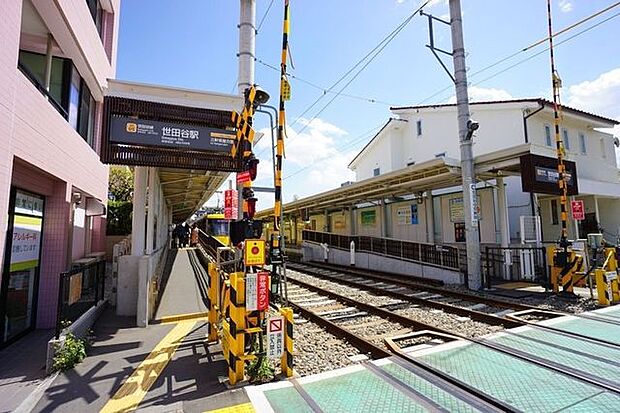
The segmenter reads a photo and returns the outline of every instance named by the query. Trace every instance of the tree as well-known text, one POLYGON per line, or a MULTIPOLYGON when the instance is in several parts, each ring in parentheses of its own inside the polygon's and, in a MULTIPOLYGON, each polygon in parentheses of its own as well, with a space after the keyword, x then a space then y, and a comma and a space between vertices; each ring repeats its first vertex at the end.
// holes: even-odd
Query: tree
POLYGON ((109 199, 117 201, 131 201, 133 188, 133 172, 126 166, 111 166, 109 174, 109 199))
POLYGON ((131 233, 132 214, 133 206, 132 202, 133 188, 133 174, 131 169, 126 166, 111 166, 109 173, 109 193, 107 227, 107 235, 127 235, 131 233))

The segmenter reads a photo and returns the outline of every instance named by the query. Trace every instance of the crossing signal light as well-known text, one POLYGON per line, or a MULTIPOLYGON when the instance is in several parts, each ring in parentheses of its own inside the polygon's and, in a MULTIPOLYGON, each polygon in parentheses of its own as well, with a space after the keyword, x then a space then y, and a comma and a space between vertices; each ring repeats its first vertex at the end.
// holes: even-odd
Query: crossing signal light
POLYGON ((246 169, 249 173, 252 181, 256 179, 257 173, 257 169, 259 161, 258 159, 253 156, 247 160, 246 163, 246 169))

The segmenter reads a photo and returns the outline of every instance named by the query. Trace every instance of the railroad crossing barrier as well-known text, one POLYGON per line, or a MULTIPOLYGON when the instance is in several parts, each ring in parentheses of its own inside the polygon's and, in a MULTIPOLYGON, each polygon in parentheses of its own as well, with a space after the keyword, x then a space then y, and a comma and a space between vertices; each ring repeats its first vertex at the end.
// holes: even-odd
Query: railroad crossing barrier
MULTIPOLYGON (((293 310, 287 306, 278 309, 282 322, 279 323, 278 336, 274 342, 278 345, 278 349, 271 349, 269 340, 265 351, 263 339, 268 336, 267 325, 270 319, 266 317, 270 299, 269 292, 271 281, 271 275, 262 270, 262 265, 246 265, 248 261, 257 258, 249 253, 235 255, 235 248, 221 247, 217 249, 217 261, 208 263, 209 285, 207 297, 209 330, 207 341, 211 343, 221 342, 223 354, 228 366, 228 376, 231 386, 245 380, 247 364, 251 362, 263 362, 266 357, 271 355, 280 360, 281 373, 286 377, 293 377, 293 310)), ((246 245, 253 245, 252 249, 256 252, 256 240, 246 240, 246 245)), ((270 303, 275 307, 275 303, 270 303)))

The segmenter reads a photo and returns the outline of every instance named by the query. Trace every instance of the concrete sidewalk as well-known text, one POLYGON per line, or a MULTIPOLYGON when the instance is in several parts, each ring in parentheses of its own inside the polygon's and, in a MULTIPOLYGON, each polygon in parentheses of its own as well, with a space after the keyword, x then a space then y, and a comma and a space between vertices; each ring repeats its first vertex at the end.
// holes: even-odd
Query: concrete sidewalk
POLYGON ((0 412, 12 412, 41 384, 46 377, 46 357, 48 340, 52 338, 54 334, 52 330, 35 330, 17 342, 0 351, 0 412))
MULTIPOLYGON (((166 411, 200 412, 247 402, 247 397, 242 390, 228 391, 220 379, 227 374, 227 367, 219 345, 206 345, 208 326, 205 317, 198 315, 175 322, 166 322, 141 328, 135 326, 135 317, 121 317, 116 315, 113 308, 107 308, 94 327, 94 342, 85 360, 70 371, 59 374, 43 395, 33 412, 57 412, 126 411, 136 409, 161 412, 166 411)), ((157 318, 200 313, 207 311, 203 300, 206 296, 207 272, 201 265, 193 249, 180 249, 176 255, 165 283, 161 302, 157 312, 157 318)))

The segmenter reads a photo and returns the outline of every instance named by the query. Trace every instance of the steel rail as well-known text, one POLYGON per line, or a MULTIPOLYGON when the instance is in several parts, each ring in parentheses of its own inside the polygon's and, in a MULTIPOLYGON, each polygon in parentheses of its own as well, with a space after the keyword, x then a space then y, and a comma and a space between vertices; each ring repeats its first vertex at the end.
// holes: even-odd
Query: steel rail
MULTIPOLYGON (((448 313, 471 318, 473 320, 493 325, 502 325, 507 328, 518 327, 524 325, 521 322, 491 314, 449 304, 408 295, 383 288, 364 284, 316 272, 309 271, 305 269, 295 269, 317 277, 325 278, 331 281, 347 285, 375 293, 400 299, 411 303, 423 305, 431 308, 440 309, 448 313)), ((290 279, 296 282, 300 281, 289 275, 290 279)))
MULTIPOLYGON (((305 265, 343 273, 363 277, 380 281, 388 281, 392 283, 407 287, 427 290, 427 291, 469 301, 474 301, 495 306, 519 310, 528 310, 537 309, 537 307, 512 302, 478 295, 474 295, 413 281, 404 280, 403 277, 396 274, 371 270, 364 270, 348 268, 343 268, 339 266, 311 261, 313 262, 305 262, 300 265, 305 265)), ((291 268, 297 264, 291 264, 291 268)))

